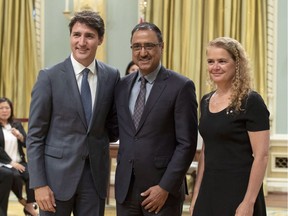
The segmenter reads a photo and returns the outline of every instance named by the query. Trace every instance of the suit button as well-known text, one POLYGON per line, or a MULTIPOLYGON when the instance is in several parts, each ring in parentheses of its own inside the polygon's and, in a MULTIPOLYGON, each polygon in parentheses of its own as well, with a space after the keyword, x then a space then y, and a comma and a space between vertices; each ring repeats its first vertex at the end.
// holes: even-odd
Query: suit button
POLYGON ((132 163, 132 160, 130 158, 129 163, 132 163))

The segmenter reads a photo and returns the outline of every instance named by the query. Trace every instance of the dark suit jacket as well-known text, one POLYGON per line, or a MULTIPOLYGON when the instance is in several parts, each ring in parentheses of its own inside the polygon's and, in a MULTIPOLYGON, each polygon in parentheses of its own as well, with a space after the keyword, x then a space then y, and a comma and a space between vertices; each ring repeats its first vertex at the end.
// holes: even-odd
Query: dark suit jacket
POLYGON ((57 200, 67 200, 71 198, 75 191, 82 173, 87 155, 89 154, 91 170, 96 189, 100 198, 105 198, 107 194, 107 187, 109 172, 109 142, 118 140, 118 131, 116 114, 113 108, 114 92, 114 88, 119 80, 120 76, 119 71, 101 62, 96 61, 97 73, 97 90, 94 108, 90 125, 86 124, 85 116, 81 101, 80 94, 70 57, 63 62, 49 69, 41 70, 32 92, 32 99, 30 108, 29 127, 27 138, 27 145, 28 165, 30 177, 30 187, 33 188, 46 185, 50 186, 57 200))
POLYGON ((197 142, 197 106, 194 83, 187 78, 179 74, 161 67, 146 103, 138 129, 135 129, 129 109, 129 99, 131 90, 137 76, 137 72, 123 78, 116 87, 115 96, 119 128, 120 142, 117 163, 115 190, 117 202, 123 203, 127 194, 133 169, 137 180, 137 184, 142 192, 146 190, 150 187, 158 184, 170 193, 169 199, 178 200, 184 197, 183 180, 195 154, 197 142))
MULTIPOLYGON (((22 141, 18 140, 18 151, 21 158, 21 162, 26 162, 25 153, 24 155, 23 147, 26 147, 26 142, 25 144, 26 137, 26 133, 21 123, 14 121, 11 126, 17 129, 22 134, 24 138, 24 142, 20 142, 22 141)), ((4 136, 1 126, 0 128, 0 163, 9 164, 10 164, 12 160, 11 160, 10 156, 6 153, 5 148, 5 143, 4 136)))

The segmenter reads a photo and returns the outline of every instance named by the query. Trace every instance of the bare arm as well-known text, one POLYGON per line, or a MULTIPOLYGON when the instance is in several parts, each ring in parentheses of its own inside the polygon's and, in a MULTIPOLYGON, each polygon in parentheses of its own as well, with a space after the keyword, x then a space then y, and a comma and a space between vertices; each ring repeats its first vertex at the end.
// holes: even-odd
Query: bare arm
POLYGON ((254 157, 248 185, 246 193, 244 198, 242 202, 238 207, 236 211, 236 216, 241 216, 243 215, 248 216, 253 215, 254 204, 256 200, 258 194, 263 181, 268 161, 269 139, 269 129, 264 131, 252 132, 248 132, 251 144, 254 157))
POLYGON ((198 163, 197 173, 196 177, 196 181, 194 187, 193 193, 192 195, 192 199, 190 207, 190 214, 192 215, 195 203, 198 196, 199 191, 203 176, 205 165, 204 158, 205 160, 204 149, 205 151, 205 146, 204 142, 203 142, 201 151, 198 163))

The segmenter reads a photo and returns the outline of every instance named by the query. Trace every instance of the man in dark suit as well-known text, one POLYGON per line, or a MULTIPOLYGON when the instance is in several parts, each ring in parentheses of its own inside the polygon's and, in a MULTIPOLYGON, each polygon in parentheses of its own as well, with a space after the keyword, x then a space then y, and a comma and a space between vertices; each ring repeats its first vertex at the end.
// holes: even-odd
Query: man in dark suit
POLYGON ((69 25, 70 31, 70 42, 72 53, 67 59, 49 69, 42 70, 34 87, 32 93, 27 141, 28 164, 30 176, 30 186, 35 189, 35 198, 41 210, 41 216, 49 215, 70 216, 72 211, 75 216, 103 216, 104 212, 109 172, 109 142, 118 140, 118 131, 117 120, 113 99, 114 88, 120 79, 119 71, 95 59, 97 47, 102 44, 104 36, 104 23, 101 17, 95 12, 84 11, 76 14, 71 20, 69 25))
POLYGON ((187 78, 162 66, 160 62, 163 50, 163 41, 161 32, 157 26, 151 23, 140 23, 133 28, 131 37, 132 59, 139 67, 139 71, 126 76, 117 84, 115 97, 119 128, 120 142, 117 163, 115 190, 117 205, 117 216, 144 216, 157 214, 163 216, 180 216, 185 195, 185 175, 195 154, 197 142, 197 106, 194 83, 187 78), (143 112, 137 105, 145 104, 143 112), (142 98, 144 98, 144 102, 139 102, 142 98))

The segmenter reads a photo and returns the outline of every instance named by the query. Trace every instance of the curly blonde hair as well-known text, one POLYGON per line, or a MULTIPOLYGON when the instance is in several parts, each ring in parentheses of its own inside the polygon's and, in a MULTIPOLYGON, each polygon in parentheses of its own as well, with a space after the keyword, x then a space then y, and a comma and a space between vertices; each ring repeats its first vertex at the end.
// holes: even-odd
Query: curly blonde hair
MULTIPOLYGON (((232 81, 232 93, 230 99, 230 104, 227 109, 229 110, 233 110, 237 112, 241 112, 241 106, 242 102, 248 95, 251 90, 250 64, 248 58, 244 49, 242 45, 236 40, 232 38, 228 37, 219 37, 209 42, 207 48, 211 47, 215 47, 225 49, 229 53, 231 57, 234 61, 236 66, 235 71, 236 69, 235 75, 232 81)), ((208 75, 209 83, 214 90, 216 87, 214 83, 208 75)))

